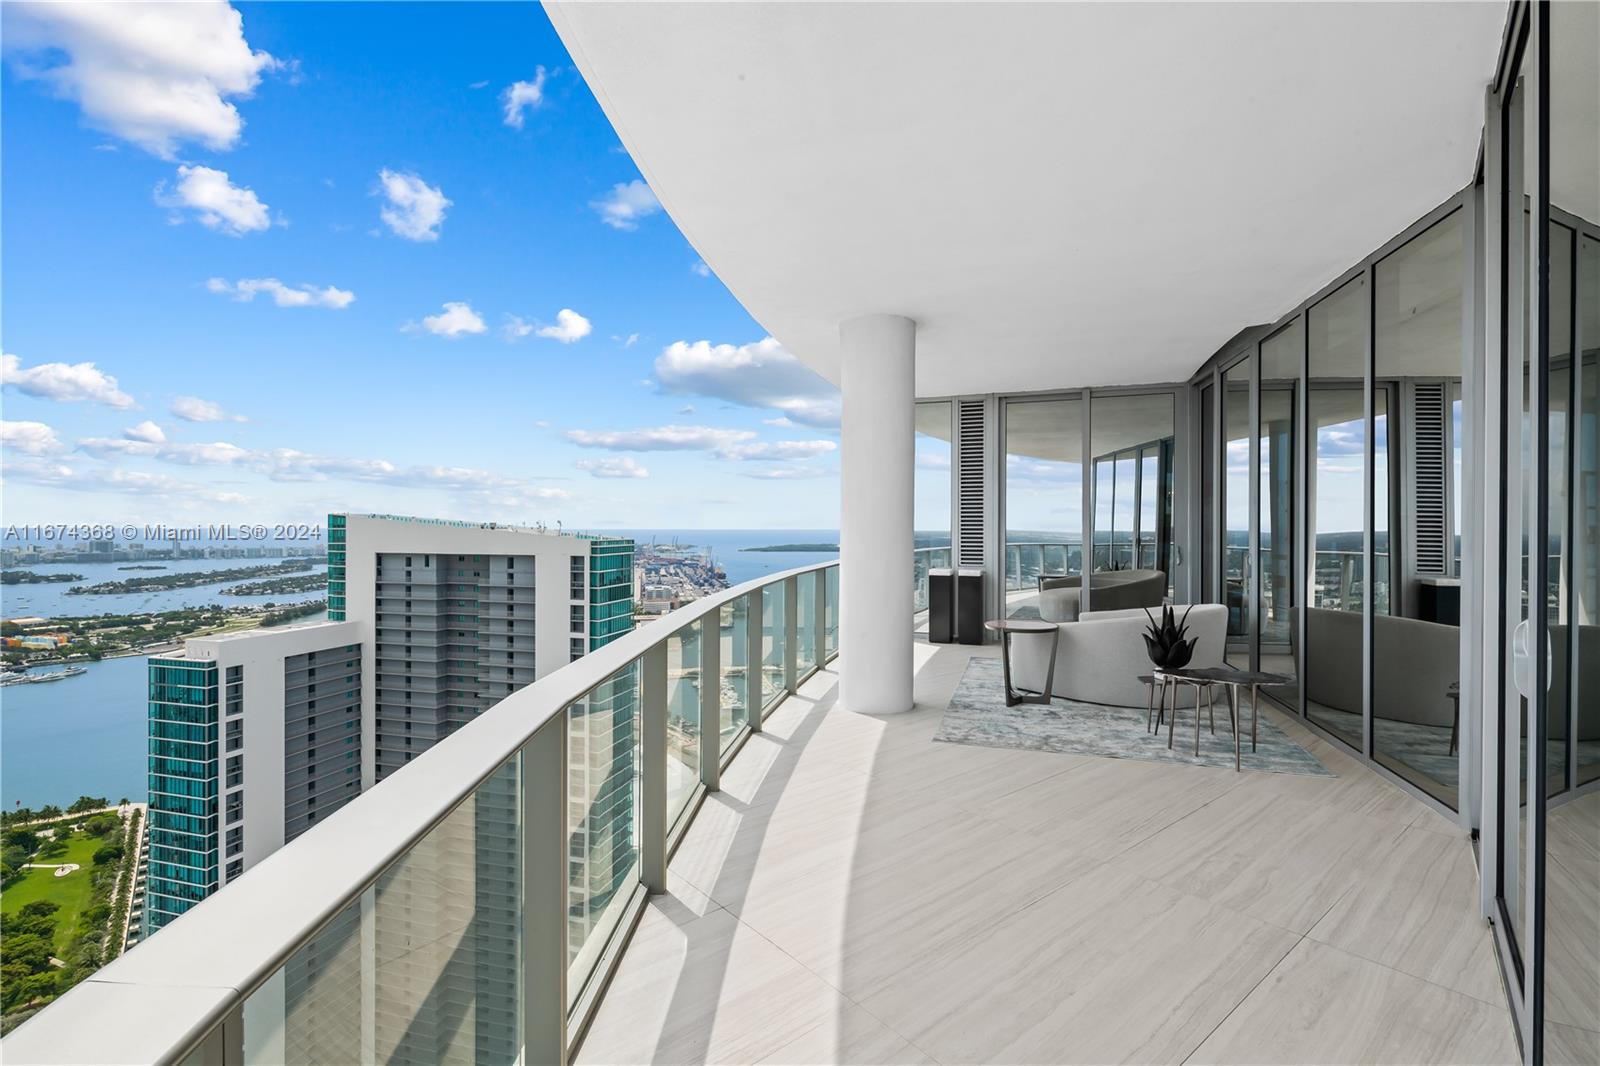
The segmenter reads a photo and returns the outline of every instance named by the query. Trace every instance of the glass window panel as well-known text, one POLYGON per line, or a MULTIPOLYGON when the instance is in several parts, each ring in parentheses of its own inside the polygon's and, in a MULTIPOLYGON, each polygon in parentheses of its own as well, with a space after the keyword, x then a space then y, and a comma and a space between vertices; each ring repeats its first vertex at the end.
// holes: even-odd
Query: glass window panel
POLYGON ((816 665, 815 648, 813 636, 816 623, 816 575, 808 573, 797 578, 797 666, 799 674, 803 676, 816 665))
POLYGON ((1249 409, 1250 385, 1250 359, 1237 363, 1224 374, 1223 385, 1224 475, 1223 600, 1228 609, 1228 635, 1227 662, 1239 668, 1249 668, 1249 587, 1251 576, 1248 561, 1250 519, 1249 514, 1250 434, 1249 409))
POLYGON ((1364 501, 1366 428, 1364 415, 1362 358, 1365 321, 1365 277, 1359 275, 1307 311, 1309 433, 1310 467, 1307 484, 1309 577, 1306 614, 1306 647, 1302 662, 1306 713, 1320 725, 1359 749, 1362 744, 1363 691, 1364 501))
POLYGON ((785 584, 780 582, 768 586, 761 590, 762 638, 762 706, 767 707, 774 703, 785 690, 784 679, 784 667, 787 644, 785 621, 785 584))
POLYGON ((1162 569, 1158 555, 1158 546, 1163 530, 1161 519, 1161 498, 1164 488, 1162 473, 1162 449, 1159 445, 1141 449, 1139 453, 1139 512, 1137 526, 1138 545, 1136 567, 1142 569, 1162 569))
POLYGON ((830 658, 838 652, 838 643, 839 567, 831 566, 825 570, 824 603, 825 629, 825 651, 830 658))
MULTIPOLYGON (((1296 474, 1294 458, 1298 439, 1298 394, 1303 335, 1301 322, 1298 318, 1261 344, 1260 424, 1257 438, 1260 478, 1258 493, 1259 555, 1258 608, 1260 623, 1259 652, 1261 669, 1297 678, 1298 626, 1296 608, 1298 601, 1293 559, 1296 474)), ((1270 686, 1263 691, 1298 711, 1298 685, 1270 686)))
POLYGON ((638 806, 640 793, 639 668, 634 662, 600 684, 589 696, 568 706, 568 762, 569 898, 568 911, 569 1001, 577 999, 618 920, 638 876, 638 806))
POLYGON ((748 722, 746 671, 748 652, 747 630, 749 610, 747 597, 742 596, 720 608, 721 714, 721 733, 724 740, 730 739, 748 722))
POLYGON ((1207 602, 1216 598, 1217 554, 1216 534, 1218 489, 1216 481, 1217 435, 1215 412, 1215 385, 1207 384, 1200 391, 1200 401, 1202 488, 1200 505, 1201 515, 1201 562, 1202 596, 1207 602))
MULTIPOLYGON (((1170 468, 1173 451, 1173 400, 1170 393, 1093 395, 1091 408, 1092 450, 1096 480, 1094 559, 1096 571, 1124 571, 1143 566, 1134 548, 1147 538, 1142 516, 1148 515, 1148 570, 1169 571, 1170 534, 1164 523, 1171 510, 1170 468), (1148 484, 1150 499, 1143 497, 1148 484)), ((1090 608, 1094 610, 1159 606, 1169 590, 1170 575, 1164 580, 1127 586, 1145 591, 1096 592, 1124 581, 1120 578, 1091 576, 1090 608)))
POLYGON ((1008 614, 1019 607, 1034 607, 1040 578, 1074 575, 1082 573, 1082 519, 1083 491, 1081 398, 1038 401, 1008 401, 1005 406, 1006 463, 1005 482, 1005 565, 1008 614))
POLYGON ((1136 452, 1118 453, 1115 462, 1115 475, 1116 489, 1113 501, 1111 556, 1115 567, 1132 569, 1134 565, 1134 527, 1139 486, 1137 477, 1136 452))
POLYGON ((931 568, 948 567, 952 540, 952 470, 953 404, 947 401, 917 403, 915 412, 914 533, 914 610, 927 610, 927 571, 931 568))
POLYGON ((699 711, 701 676, 700 627, 693 625, 669 638, 667 644, 668 721, 667 730, 667 809, 669 822, 675 821, 693 793, 700 774, 699 711))
POLYGON ((1581 291, 1577 318, 1581 331, 1582 356, 1579 368, 1579 419, 1573 429, 1577 468, 1573 487, 1574 533, 1568 562, 1572 570, 1572 609, 1568 616, 1576 631, 1569 636, 1569 654, 1575 661, 1572 672, 1562 671, 1562 676, 1577 675, 1576 687, 1565 699, 1576 710, 1576 781, 1582 785, 1600 778, 1600 237, 1583 237, 1579 249, 1581 291))
POLYGON ((1113 557, 1111 547, 1113 536, 1116 487, 1115 478, 1115 460, 1111 458, 1097 458, 1094 463, 1095 486, 1093 567, 1096 571, 1111 570, 1113 557))
POLYGON ((1373 755, 1376 760, 1452 807, 1458 803, 1459 657, 1459 584, 1453 576, 1454 516, 1446 507, 1450 495, 1456 492, 1451 402, 1459 388, 1462 360, 1463 212, 1443 218, 1374 266, 1373 623, 1372 646, 1373 755))
POLYGON ((514 1061, 520 1051, 521 968, 516 948, 521 933, 521 803, 519 760, 513 759, 495 773, 299 950, 243 1003, 243 1050, 246 1063, 383 1061, 387 1062, 514 1061), (387 1021, 371 1030, 373 1046, 363 1047, 363 1019, 374 1015, 387 1021))

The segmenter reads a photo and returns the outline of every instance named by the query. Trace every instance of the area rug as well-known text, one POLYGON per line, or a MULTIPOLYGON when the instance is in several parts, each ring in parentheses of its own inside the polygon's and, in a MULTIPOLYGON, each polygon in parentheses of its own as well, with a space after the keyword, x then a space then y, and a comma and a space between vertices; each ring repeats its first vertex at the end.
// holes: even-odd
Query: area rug
MULTIPOLYGON (((1209 732, 1209 717, 1202 723, 1200 755, 1194 755, 1193 693, 1186 687, 1182 692, 1174 746, 1169 751, 1165 726, 1158 737, 1148 733, 1146 707, 1117 707, 1058 698, 1048 705, 1033 704, 1005 705, 1001 662, 997 658, 975 657, 970 661, 934 740, 978 746, 1070 753, 1093 756, 1233 768, 1234 750, 1224 693, 1217 692, 1216 735, 1209 732)), ((1259 720, 1257 750, 1251 753, 1248 736, 1249 712, 1245 709, 1241 768, 1246 771, 1335 777, 1315 756, 1273 726, 1264 713, 1259 720)))

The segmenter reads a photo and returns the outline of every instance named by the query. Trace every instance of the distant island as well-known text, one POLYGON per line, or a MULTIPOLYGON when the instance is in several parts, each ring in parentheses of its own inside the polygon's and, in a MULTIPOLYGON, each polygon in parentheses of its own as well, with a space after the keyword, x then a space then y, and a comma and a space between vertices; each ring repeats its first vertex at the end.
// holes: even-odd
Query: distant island
POLYGON ((277 595, 324 589, 329 585, 326 573, 311 573, 309 574, 298 574, 266 580, 228 586, 219 590, 219 594, 234 596, 277 595))
POLYGON ((159 590, 180 589, 256 578, 269 577, 312 570, 312 563, 308 560, 291 560, 280 563, 228 569, 191 571, 165 574, 154 577, 131 578, 72 588, 66 591, 68 595, 92 594, 127 594, 159 590))
POLYGON ((116 567, 120 571, 159 571, 168 569, 166 565, 148 564, 137 564, 116 567))
POLYGON ((69 582, 84 580, 84 575, 75 573, 42 573, 26 569, 8 569, 0 573, 0 584, 8 585, 69 582))
POLYGON ((778 553, 801 552, 835 552, 840 550, 837 543, 798 543, 796 544, 782 544, 766 546, 746 547, 739 550, 746 552, 769 552, 778 553))

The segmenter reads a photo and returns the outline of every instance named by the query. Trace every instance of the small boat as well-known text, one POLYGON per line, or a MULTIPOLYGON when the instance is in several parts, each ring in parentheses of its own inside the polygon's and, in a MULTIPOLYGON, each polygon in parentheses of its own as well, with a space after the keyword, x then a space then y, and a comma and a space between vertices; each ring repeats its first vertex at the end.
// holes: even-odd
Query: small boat
POLYGON ((8 671, 0 675, 0 686, 50 682, 81 675, 87 673, 87 668, 79 666, 70 666, 60 670, 30 674, 23 671, 8 671))

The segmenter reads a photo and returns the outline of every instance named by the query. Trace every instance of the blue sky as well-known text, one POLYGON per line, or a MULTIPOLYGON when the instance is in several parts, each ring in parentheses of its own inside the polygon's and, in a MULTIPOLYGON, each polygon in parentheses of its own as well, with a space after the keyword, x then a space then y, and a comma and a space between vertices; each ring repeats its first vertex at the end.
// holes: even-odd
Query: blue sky
POLYGON ((532 4, 158 4, 114 21, 88 7, 4 5, 3 143, 5 522, 304 521, 338 508, 598 527, 832 527, 838 523, 837 394, 768 337, 721 285, 655 202, 539 7, 532 4))

